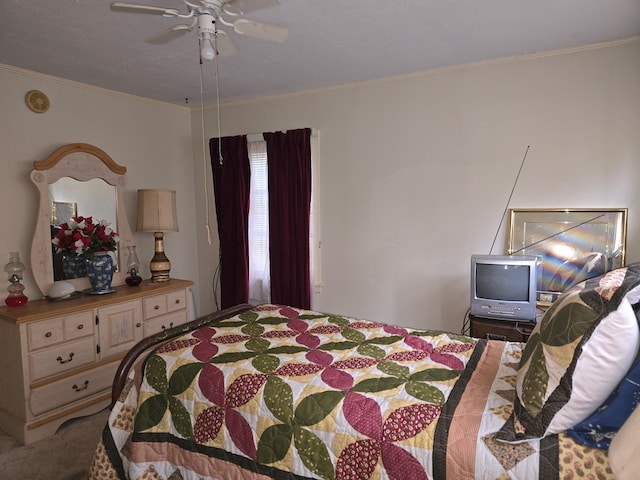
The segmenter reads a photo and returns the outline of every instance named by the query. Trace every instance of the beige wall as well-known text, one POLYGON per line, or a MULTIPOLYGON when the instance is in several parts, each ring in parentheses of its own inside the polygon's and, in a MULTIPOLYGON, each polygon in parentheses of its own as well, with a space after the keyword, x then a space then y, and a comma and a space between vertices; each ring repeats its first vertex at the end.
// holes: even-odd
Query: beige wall
MULTIPOLYGON (((468 304, 468 255, 489 250, 526 147, 530 145, 527 161, 510 205, 514 207, 629 207, 627 261, 640 261, 639 203, 635 179, 640 178, 640 41, 580 51, 507 60, 327 90, 227 105, 222 108, 222 135, 311 127, 320 130, 320 200, 323 292, 315 296, 314 309, 419 327, 459 330, 468 304)), ((10 251, 19 250, 27 267, 37 201, 36 192, 28 177, 33 161, 43 159, 63 143, 86 142, 100 147, 129 169, 125 200, 131 224, 135 223, 135 191, 139 188, 171 188, 177 191, 180 232, 165 235, 167 253, 173 264, 172 276, 196 280, 200 314, 216 308, 210 291, 218 252, 214 204, 205 202, 205 192, 212 197, 209 160, 203 156, 200 112, 0 66, 0 151, 3 165, 0 252, 0 264, 10 251), (26 109, 23 95, 30 89, 44 90, 52 100, 51 110, 41 116, 26 109), (207 239, 207 223, 211 228, 211 246, 207 239)), ((143 265, 148 264, 154 249, 149 235, 134 233, 143 265)), ((217 135, 215 109, 206 109, 206 138, 217 135)), ((29 298, 40 296, 28 271, 24 280, 29 298)), ((504 225, 495 252, 503 250, 506 236, 504 225)))
MULTIPOLYGON (((510 206, 522 208, 589 207, 628 207, 629 211, 627 261, 640 261, 640 199, 636 186, 640 173, 640 44, 637 39, 604 47, 513 59, 328 90, 227 105, 221 109, 221 127, 223 135, 312 127, 320 130, 321 168, 320 196, 323 292, 315 297, 314 309, 412 326, 459 331, 469 302, 469 255, 489 251, 526 148, 531 147, 510 206)), ((214 240, 210 248, 201 233, 198 237, 200 258, 214 264, 218 249, 213 219, 214 240)), ((193 112, 194 152, 201 156, 200 112, 193 112)), ((218 136, 215 109, 206 110, 206 137, 218 136)), ((198 223, 204 223, 204 194, 196 188, 198 223)), ((506 244, 506 219, 493 253, 501 253, 506 244)), ((200 284, 211 283, 211 271, 200 269, 200 284)))
MULTIPOLYGON (((149 277, 148 265, 153 255, 153 236, 147 233, 135 233, 136 190, 140 188, 164 188, 177 190, 177 207, 180 232, 165 234, 165 247, 172 264, 172 277, 194 279, 197 275, 196 241, 192 231, 195 222, 193 157, 191 139, 190 111, 186 108, 151 101, 40 75, 0 65, 0 157, 2 162, 0 223, 3 227, 0 234, 0 265, 5 265, 9 251, 19 251, 27 268, 24 281, 26 288, 25 293, 31 300, 41 296, 30 272, 30 250, 33 231, 32 223, 37 213, 37 190, 28 177, 35 160, 45 159, 57 148, 67 143, 82 142, 92 144, 106 151, 116 162, 127 167, 128 183, 125 188, 125 202, 142 266, 142 276, 149 277), (25 92, 38 88, 49 96, 51 103, 49 111, 43 114, 32 113, 24 103, 25 92)), ((0 281, 0 287, 4 292, 8 283, 0 281)), ((7 296, 0 294, 2 300, 7 296)))

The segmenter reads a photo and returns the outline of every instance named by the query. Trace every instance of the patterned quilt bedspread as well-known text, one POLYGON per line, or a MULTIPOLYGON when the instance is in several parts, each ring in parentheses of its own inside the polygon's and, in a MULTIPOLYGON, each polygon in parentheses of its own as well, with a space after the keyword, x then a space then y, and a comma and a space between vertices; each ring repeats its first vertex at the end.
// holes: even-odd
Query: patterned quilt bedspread
POLYGON ((510 414, 522 344, 481 340, 455 334, 416 330, 282 306, 264 305, 187 334, 157 348, 130 379, 109 418, 91 468, 91 479, 288 479, 493 479, 612 478, 605 452, 580 445, 563 434, 515 445, 501 443, 493 438, 510 414))

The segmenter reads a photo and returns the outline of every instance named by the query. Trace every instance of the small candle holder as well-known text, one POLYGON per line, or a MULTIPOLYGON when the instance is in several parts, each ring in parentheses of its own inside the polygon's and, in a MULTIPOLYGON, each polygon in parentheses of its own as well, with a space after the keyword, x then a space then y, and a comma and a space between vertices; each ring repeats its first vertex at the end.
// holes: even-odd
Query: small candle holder
POLYGON ((9 257, 9 262, 5 265, 4 270, 8 275, 8 279, 10 283, 9 287, 7 289, 9 295, 5 300, 6 305, 13 307, 24 305, 28 299, 23 293, 25 287, 20 283, 25 267, 20 261, 19 252, 10 252, 9 257))
POLYGON ((127 246, 127 271, 129 275, 125 280, 128 286, 138 286, 142 282, 142 278, 138 275, 139 267, 140 262, 136 252, 136 246, 127 246))

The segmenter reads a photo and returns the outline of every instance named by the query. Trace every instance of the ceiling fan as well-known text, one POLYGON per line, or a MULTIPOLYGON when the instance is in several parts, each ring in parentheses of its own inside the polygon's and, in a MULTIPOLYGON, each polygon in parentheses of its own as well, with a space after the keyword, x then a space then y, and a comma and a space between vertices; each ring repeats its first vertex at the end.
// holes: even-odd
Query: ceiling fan
MULTIPOLYGON (((243 18, 245 13, 278 5, 281 0, 182 0, 186 8, 186 12, 174 8, 123 2, 111 2, 111 10, 147 14, 154 14, 170 18, 191 19, 190 23, 180 23, 146 41, 150 44, 164 44, 191 31, 197 27, 200 50, 200 79, 201 85, 200 108, 202 131, 202 145, 203 165, 206 173, 207 165, 207 156, 205 130, 204 96, 202 68, 204 60, 212 60, 220 55, 231 55, 237 52, 232 40, 225 31, 217 28, 219 24, 232 29, 235 33, 274 42, 283 42, 288 34, 289 28, 243 18)), ((216 94, 218 138, 223 137, 220 117, 220 99, 218 89, 217 60, 216 63, 216 94)), ((208 186, 205 179, 206 218, 209 218, 208 186)), ((207 222, 206 227, 209 244, 211 244, 211 235, 210 226, 207 222)), ((222 164, 223 158, 219 141, 218 159, 222 164)), ((203 179, 208 178, 205 173, 203 179)), ((187 104, 189 99, 185 98, 187 104)))
POLYGON ((190 23, 178 24, 146 41, 153 44, 164 44, 191 31, 197 27, 200 44, 200 52, 202 60, 212 60, 217 55, 227 56, 237 52, 232 40, 224 30, 218 29, 218 24, 229 27, 236 33, 260 39, 276 42, 281 42, 285 40, 288 34, 288 28, 281 26, 255 21, 242 17, 245 13, 278 5, 281 0, 182 0, 186 8, 186 12, 173 8, 122 2, 111 2, 111 10, 160 15, 164 17, 172 18, 191 19, 190 23))

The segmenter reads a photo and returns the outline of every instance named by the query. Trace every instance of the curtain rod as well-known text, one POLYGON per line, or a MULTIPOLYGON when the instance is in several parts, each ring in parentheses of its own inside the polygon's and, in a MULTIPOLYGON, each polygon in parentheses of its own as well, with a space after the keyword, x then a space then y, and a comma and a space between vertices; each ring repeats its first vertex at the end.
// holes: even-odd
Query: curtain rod
MULTIPOLYGON (((250 134, 246 134, 248 142, 264 141, 263 135, 263 133, 252 133, 250 134)), ((313 136, 317 136, 319 132, 319 130, 314 128, 311 128, 311 135, 313 136)))

